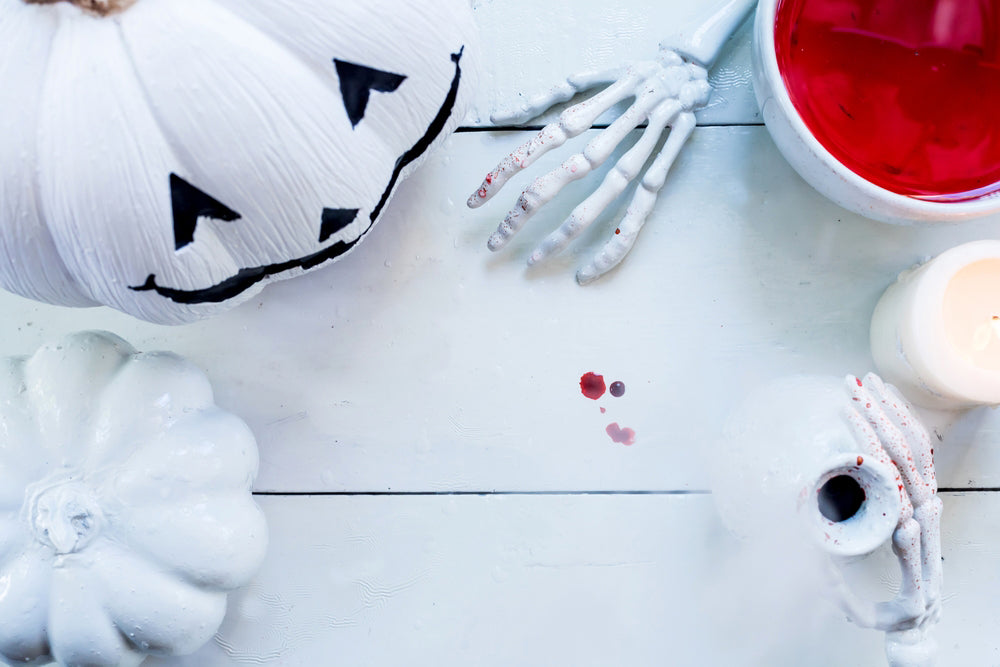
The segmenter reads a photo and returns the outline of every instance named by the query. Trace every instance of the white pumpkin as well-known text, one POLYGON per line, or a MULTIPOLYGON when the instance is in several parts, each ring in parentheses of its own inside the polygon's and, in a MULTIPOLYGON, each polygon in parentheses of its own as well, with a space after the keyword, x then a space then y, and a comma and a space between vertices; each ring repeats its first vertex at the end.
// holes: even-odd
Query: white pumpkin
POLYGON ((135 665, 147 654, 167 655, 191 652, 212 637, 224 617, 227 592, 246 583, 262 561, 267 541, 265 520, 249 492, 259 464, 254 438, 242 420, 214 406, 212 390, 202 371, 169 353, 137 353, 129 344, 109 333, 78 333, 39 350, 31 357, 0 359, 0 658, 14 664, 55 661, 69 665, 135 665))
POLYGON ((294 276, 334 260, 355 247, 383 210, 395 187, 463 119, 475 66, 475 26, 467 0, 0 0, 0 285, 22 296, 68 306, 108 305, 155 323, 182 323, 217 313, 251 297, 270 281, 294 276))

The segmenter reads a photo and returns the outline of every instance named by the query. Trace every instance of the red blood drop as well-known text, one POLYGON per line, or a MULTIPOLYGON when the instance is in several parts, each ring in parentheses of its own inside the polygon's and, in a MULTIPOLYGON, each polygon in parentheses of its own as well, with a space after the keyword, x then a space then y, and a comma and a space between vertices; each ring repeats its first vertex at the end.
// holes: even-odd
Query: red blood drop
POLYGON ((611 423, 606 428, 606 432, 614 442, 623 444, 627 446, 633 445, 635 442, 635 431, 630 428, 623 428, 618 425, 618 423, 611 423))
POLYGON ((592 372, 586 372, 580 379, 580 387, 583 395, 590 399, 597 400, 606 392, 606 386, 603 376, 592 372))
POLYGON ((899 194, 933 199, 964 200, 1000 190, 1000 43, 1000 3, 987 0, 782 0, 777 11, 775 38, 778 65, 795 108, 818 141, 841 163, 868 181, 899 194))

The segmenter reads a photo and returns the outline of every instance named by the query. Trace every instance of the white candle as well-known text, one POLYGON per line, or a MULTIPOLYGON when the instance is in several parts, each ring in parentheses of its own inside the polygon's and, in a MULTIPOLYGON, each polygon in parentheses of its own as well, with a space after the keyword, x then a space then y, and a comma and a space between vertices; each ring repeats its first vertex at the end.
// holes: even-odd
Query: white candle
POLYGON ((871 324, 871 348, 876 365, 885 380, 895 385, 913 402, 929 407, 962 408, 983 404, 1000 404, 1000 241, 986 240, 969 243, 950 249, 922 266, 903 272, 883 296, 876 307, 871 324))

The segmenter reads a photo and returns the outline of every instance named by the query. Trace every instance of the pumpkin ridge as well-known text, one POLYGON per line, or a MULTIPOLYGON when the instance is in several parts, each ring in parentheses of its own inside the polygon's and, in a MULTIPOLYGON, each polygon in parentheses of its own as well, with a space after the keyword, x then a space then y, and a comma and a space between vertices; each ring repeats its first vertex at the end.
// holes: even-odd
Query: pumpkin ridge
MULTIPOLYGON (((192 180, 214 192, 218 189, 211 173, 206 172, 192 155, 164 115, 160 105, 156 103, 138 64, 130 35, 125 25, 120 23, 118 30, 131 69, 145 105, 156 125, 160 134, 164 138, 180 168, 179 176, 187 180, 192 180)), ((234 22, 240 29, 254 32, 301 66, 315 81, 315 85, 329 88, 329 84, 293 51, 258 27, 227 7, 210 0, 197 0, 201 11, 207 5, 234 22)), ((223 238, 209 226, 199 230, 199 235, 211 235, 230 262, 232 270, 226 275, 231 276, 245 266, 240 257, 234 254, 223 238)), ((244 238, 260 245, 252 248, 252 254, 282 254, 282 249, 276 245, 275 239, 259 238, 254 234, 244 238)), ((267 208, 251 196, 251 211, 240 210, 251 224, 259 216, 266 218, 261 209, 267 208)), ((303 212, 302 217, 288 216, 311 231, 317 222, 303 212)), ((242 294, 238 292, 223 299, 187 303, 215 303, 242 294)), ((251 109, 255 114, 261 117, 267 116, 258 109, 251 109)), ((265 276, 253 282, 251 286, 269 277, 265 276)), ((143 291, 129 285, 131 291, 143 291)), ((316 155, 316 159, 323 160, 323 155, 316 155)), ((199 244, 203 248, 205 243, 200 239, 199 244)), ((287 113, 286 109, 277 109, 282 113, 287 113)), ((307 131, 303 140, 308 138, 307 131)))
POLYGON ((67 337, 58 343, 43 346, 25 362, 22 373, 26 387, 25 399, 39 435, 39 449, 50 455, 72 451, 79 453, 82 440, 90 438, 94 430, 94 409, 99 404, 101 391, 118 373, 135 350, 127 342, 111 334, 88 334, 84 333, 67 337), (96 384, 101 388, 97 394, 90 390, 96 384), (60 405, 70 409, 59 409, 60 405))
POLYGON ((102 386, 93 404, 89 432, 81 445, 88 453, 89 462, 94 467, 86 469, 88 473, 115 465, 127 466, 137 451, 150 445, 156 446, 177 423, 190 419, 196 420, 207 411, 217 410, 211 385, 207 377, 190 362, 172 353, 152 352, 136 352, 130 356, 102 386), (122 401, 131 401, 135 407, 125 419, 120 414, 122 401))
MULTIPOLYGON (((13 215, 21 219, 10 226, 10 220, 3 220, 4 232, 0 237, 0 250, 5 266, 0 269, 0 282, 11 291, 26 297, 58 305, 82 307, 99 304, 71 273, 54 239, 40 191, 39 169, 42 157, 37 122, 38 115, 45 102, 45 82, 49 81, 52 64, 52 44, 61 25, 52 12, 41 12, 50 16, 38 16, 39 12, 16 0, 9 0, 14 5, 4 8, 4 20, 0 22, 0 40, 6 47, 28 52, 23 56, 33 60, 30 66, 41 76, 30 76, 30 91, 18 90, 19 86, 7 87, 0 95, 0 104, 9 123, 5 130, 7 135, 24 135, 5 144, 5 148, 28 154, 14 160, 12 155, 0 154, 0 160, 9 164, 16 161, 19 165, 13 189, 22 193, 11 198, 7 183, 0 187, 6 205, 14 204, 13 215), (22 114, 26 108, 31 110, 26 116, 11 115, 8 99, 16 99, 22 114), (22 131, 17 128, 22 120, 30 117, 29 125, 22 131), (44 22, 44 31, 38 28, 44 22)), ((0 177, 9 182, 10 173, 0 168, 0 177)))
POLYGON ((130 646, 143 653, 160 654, 189 653, 207 641, 221 622, 226 608, 226 596, 224 591, 208 589, 185 580, 170 569, 121 542, 105 544, 99 559, 95 559, 92 573, 104 593, 103 606, 112 626, 119 631, 130 646), (158 606, 158 601, 168 596, 184 599, 184 604, 165 609, 158 606), (157 622, 143 622, 144 618, 157 618, 157 622))
POLYGON ((15 570, 20 576, 10 577, 6 593, 0 600, 0 630, 8 629, 8 624, 25 629, 21 637, 6 637, 0 632, 0 658, 12 664, 28 662, 51 655, 51 650, 44 627, 44 621, 48 616, 51 603, 49 594, 51 590, 51 561, 39 547, 26 544, 10 558, 0 562, 0 576, 15 570), (33 609, 25 610, 17 601, 27 595, 36 596, 37 604, 33 609), (28 632, 31 625, 36 627, 35 632, 28 632))
POLYGON ((196 498, 138 506, 123 504, 116 512, 110 512, 109 528, 120 533, 117 544, 122 548, 158 567, 161 571, 194 587, 206 588, 219 593, 231 591, 248 581, 258 569, 264 557, 268 543, 266 517, 251 495, 244 490, 232 490, 201 494, 196 498), (211 507, 210 514, 197 523, 191 522, 188 514, 203 504, 211 507), (159 543, 166 525, 173 529, 167 539, 167 544, 159 543), (143 518, 156 517, 159 523, 152 525, 143 518), (190 549, 190 544, 198 544, 198 551, 190 549), (206 537, 212 538, 210 547, 206 542, 206 537), (215 523, 215 527, 202 525, 215 523))
MULTIPOLYGON (((190 167, 195 161, 185 148, 185 143, 179 140, 162 117, 147 88, 146 82, 137 65, 131 43, 122 24, 118 22, 117 29, 118 35, 137 89, 142 98, 143 103, 159 135, 167 146, 179 172, 177 176, 187 178, 199 171, 190 167)), ((199 232, 203 237, 207 235, 212 237, 212 241, 225 252, 225 257, 234 267, 238 267, 239 263, 227 246, 211 227, 206 227, 199 232)), ((164 174, 164 179, 168 179, 176 174, 164 174)), ((211 0, 201 0, 207 4, 211 0)), ((156 184, 150 184, 154 189, 156 184)), ((202 248, 206 245, 203 241, 202 248)))
MULTIPOLYGON (((150 221, 160 220, 170 211, 163 211, 160 193, 144 165, 154 160, 174 165, 175 159, 163 136, 156 133, 157 128, 141 96, 118 31, 119 20, 103 21, 79 14, 66 16, 54 40, 52 59, 38 130, 42 149, 39 165, 40 192, 49 207, 50 228, 55 236, 57 248, 75 277, 94 299, 122 310, 131 303, 104 273, 109 265, 126 272, 136 263, 134 247, 162 248, 162 227, 150 221), (85 136, 109 152, 101 170, 79 168, 79 161, 64 158, 86 148, 85 136), (102 94, 110 114, 97 119, 94 104, 78 111, 72 105, 89 100, 93 94, 102 94), (130 196, 124 200, 101 196, 111 179, 130 196), (103 61, 100 68, 77 66, 87 51, 95 61, 103 61), (92 215, 104 216, 106 224, 92 224, 92 215), (116 122, 104 122, 111 116, 116 122)), ((149 319, 158 311, 151 304, 137 303, 138 310, 149 319)))

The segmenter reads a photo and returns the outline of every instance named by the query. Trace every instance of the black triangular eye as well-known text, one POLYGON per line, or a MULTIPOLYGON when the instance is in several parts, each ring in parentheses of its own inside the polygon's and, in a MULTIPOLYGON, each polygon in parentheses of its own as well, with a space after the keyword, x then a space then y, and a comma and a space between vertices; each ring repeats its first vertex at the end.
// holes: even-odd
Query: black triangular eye
POLYGON ((179 250, 193 241, 197 222, 200 217, 206 217, 229 222, 240 219, 241 215, 173 173, 170 173, 170 180, 175 242, 175 249, 179 250))
POLYGON ((319 240, 320 243, 324 242, 355 220, 360 209, 338 209, 324 208, 321 220, 321 228, 319 240))
POLYGON ((340 82, 340 88, 347 113, 353 128, 363 119, 371 91, 382 92, 394 92, 406 78, 406 76, 388 72, 345 61, 334 59, 340 82))

